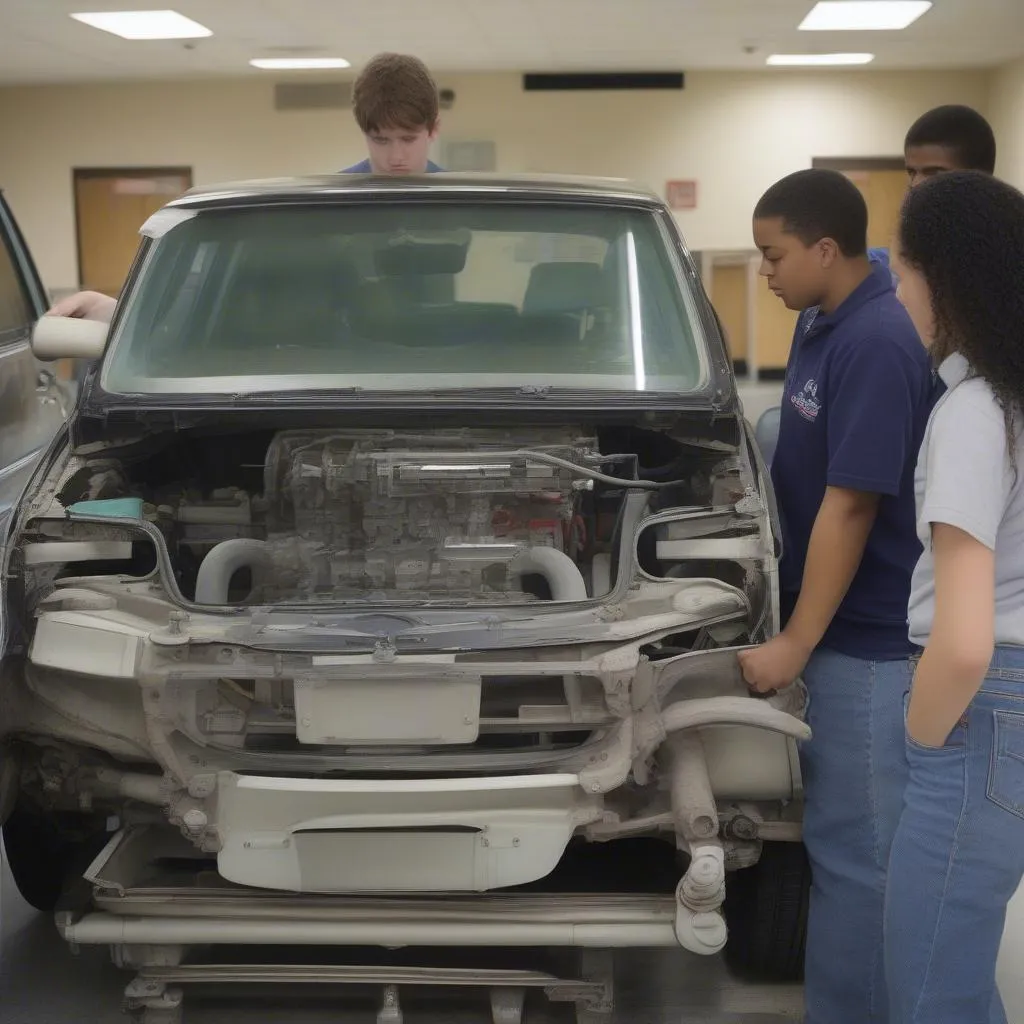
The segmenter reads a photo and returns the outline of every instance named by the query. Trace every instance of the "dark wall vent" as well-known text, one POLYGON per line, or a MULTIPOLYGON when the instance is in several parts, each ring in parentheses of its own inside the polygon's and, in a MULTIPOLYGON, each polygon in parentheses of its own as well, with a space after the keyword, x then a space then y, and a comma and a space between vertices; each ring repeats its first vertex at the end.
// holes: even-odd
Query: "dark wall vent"
POLYGON ((532 73, 523 75, 523 87, 525 91, 668 90, 683 90, 685 83, 685 77, 683 72, 595 73, 532 73))

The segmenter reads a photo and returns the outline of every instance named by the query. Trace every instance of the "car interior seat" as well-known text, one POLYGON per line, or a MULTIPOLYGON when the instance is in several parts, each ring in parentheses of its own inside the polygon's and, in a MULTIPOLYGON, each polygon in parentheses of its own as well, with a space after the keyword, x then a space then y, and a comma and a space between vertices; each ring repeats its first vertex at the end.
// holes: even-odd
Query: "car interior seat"
POLYGON ((523 301, 522 321, 527 337, 550 343, 578 342, 586 332, 589 314, 604 302, 602 285, 605 277, 598 263, 575 261, 557 261, 537 264, 532 268, 523 301))

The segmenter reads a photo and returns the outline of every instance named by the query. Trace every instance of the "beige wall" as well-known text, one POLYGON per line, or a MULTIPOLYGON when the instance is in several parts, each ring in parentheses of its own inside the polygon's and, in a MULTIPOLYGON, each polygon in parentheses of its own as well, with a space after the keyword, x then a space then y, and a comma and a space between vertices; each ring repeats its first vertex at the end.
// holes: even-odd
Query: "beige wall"
MULTIPOLYGON (((906 128, 923 110, 943 102, 962 102, 987 108, 990 76, 982 72, 878 73, 862 72, 831 74, 780 73, 762 74, 693 73, 682 93, 522 93, 519 75, 443 76, 441 84, 456 89, 456 107, 445 115, 444 130, 449 137, 495 139, 500 171, 543 171, 623 176, 639 180, 661 191, 667 178, 695 178, 699 184, 699 208, 679 216, 692 249, 750 247, 749 213, 763 189, 785 173, 808 165, 813 156, 899 156, 906 128)), ((362 157, 361 140, 348 112, 278 113, 273 110, 270 79, 0 89, 0 180, 36 253, 45 282, 53 289, 77 284, 71 172, 74 167, 186 165, 194 168, 196 182, 329 171, 362 157)))
POLYGON ((999 70, 993 77, 990 106, 990 113, 997 140, 998 151, 997 174, 1019 188, 1024 188, 1024 59, 999 70))

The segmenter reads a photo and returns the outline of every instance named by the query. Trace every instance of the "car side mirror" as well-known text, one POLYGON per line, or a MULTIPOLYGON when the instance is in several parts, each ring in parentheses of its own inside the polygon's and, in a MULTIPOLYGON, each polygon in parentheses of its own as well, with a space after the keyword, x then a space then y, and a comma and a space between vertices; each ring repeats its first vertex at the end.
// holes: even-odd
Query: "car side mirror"
POLYGON ((104 351, 110 327, 109 323, 84 319, 45 315, 38 320, 33 331, 31 345, 33 353, 39 360, 50 361, 65 359, 94 360, 100 358, 104 351))

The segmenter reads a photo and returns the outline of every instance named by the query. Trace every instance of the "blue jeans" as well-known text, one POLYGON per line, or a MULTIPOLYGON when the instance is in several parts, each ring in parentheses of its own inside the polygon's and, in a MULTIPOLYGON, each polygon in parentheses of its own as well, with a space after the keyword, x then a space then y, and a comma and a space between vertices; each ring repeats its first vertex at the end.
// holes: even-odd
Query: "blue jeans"
POLYGON ((904 809, 891 854, 889 894, 886 911, 886 965, 894 1024, 1006 1024, 1007 1019, 994 979, 1008 904, 1024 876, 1024 648, 998 648, 983 687, 942 748, 925 747, 906 737, 910 774, 904 809))
POLYGON ((805 791, 804 840, 812 867, 812 880, 805 978, 806 1024, 889 1024, 883 953, 885 893, 890 848, 900 817, 907 774, 903 702, 911 677, 910 660, 871 663, 821 648, 812 657, 803 675, 809 694, 808 720, 814 736, 801 747, 801 761, 805 791))

